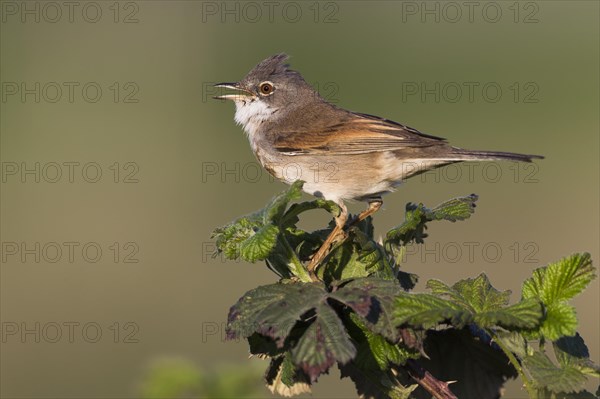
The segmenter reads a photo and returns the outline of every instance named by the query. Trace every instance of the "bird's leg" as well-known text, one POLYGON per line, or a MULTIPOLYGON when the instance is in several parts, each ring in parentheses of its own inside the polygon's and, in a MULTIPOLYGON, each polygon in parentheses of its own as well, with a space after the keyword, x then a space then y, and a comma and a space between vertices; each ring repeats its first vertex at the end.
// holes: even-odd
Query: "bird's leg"
POLYGON ((357 224, 361 221, 365 219, 379 210, 382 206, 383 202, 381 197, 374 197, 368 199, 368 205, 367 209, 362 212, 351 222, 351 227, 357 224))
MULTIPOLYGON (((321 261, 328 255, 333 245, 338 241, 338 236, 345 236, 344 227, 348 218, 348 214, 347 209, 343 203, 340 204, 341 211, 339 216, 335 218, 336 225, 325 241, 319 249, 313 256, 307 267, 308 271, 314 279, 316 270, 321 261)), ((369 199, 368 205, 367 209, 362 212, 351 222, 350 226, 354 226, 379 210, 382 206, 383 202, 381 197, 374 197, 369 199)))
POLYGON ((345 234, 343 230, 348 218, 348 212, 346 207, 343 203, 339 203, 340 209, 340 214, 335 219, 336 225, 319 249, 312 257, 307 267, 308 272, 314 277, 317 268, 320 263, 328 254, 333 244, 337 241, 339 236, 343 236, 345 234))

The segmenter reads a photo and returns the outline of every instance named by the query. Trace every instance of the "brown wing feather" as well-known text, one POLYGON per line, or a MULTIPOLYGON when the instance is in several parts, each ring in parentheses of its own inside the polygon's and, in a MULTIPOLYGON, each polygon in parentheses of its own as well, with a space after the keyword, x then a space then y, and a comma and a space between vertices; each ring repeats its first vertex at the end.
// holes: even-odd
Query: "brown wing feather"
POLYGON ((332 154, 345 155, 399 150, 409 148, 447 145, 445 139, 425 134, 414 129, 389 120, 366 114, 361 114, 348 112, 347 117, 341 122, 324 127, 317 130, 309 130, 298 132, 283 132, 274 142, 276 150, 292 155, 328 153, 332 154))

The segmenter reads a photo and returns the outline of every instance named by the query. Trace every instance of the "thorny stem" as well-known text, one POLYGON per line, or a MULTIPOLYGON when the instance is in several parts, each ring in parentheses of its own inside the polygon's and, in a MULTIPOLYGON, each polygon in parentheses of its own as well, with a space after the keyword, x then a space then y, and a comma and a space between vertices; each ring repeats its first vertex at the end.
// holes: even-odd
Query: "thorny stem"
POLYGON ((413 359, 409 359, 403 366, 411 377, 424 389, 436 399, 459 399, 451 391, 447 382, 444 382, 439 380, 426 370, 413 359))

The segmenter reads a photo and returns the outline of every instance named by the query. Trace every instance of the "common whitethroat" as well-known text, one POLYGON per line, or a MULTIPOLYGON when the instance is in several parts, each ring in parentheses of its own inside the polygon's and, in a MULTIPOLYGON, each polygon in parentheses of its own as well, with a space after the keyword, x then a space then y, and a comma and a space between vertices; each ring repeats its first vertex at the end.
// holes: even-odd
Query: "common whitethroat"
POLYGON ((242 126, 247 135, 254 154, 265 169, 277 178, 289 184, 297 180, 305 180, 303 190, 312 195, 336 202, 341 210, 334 229, 307 266, 311 274, 343 231, 349 216, 343 200, 368 201, 368 207, 351 223, 356 223, 377 211, 382 206, 382 195, 391 191, 407 178, 441 166, 464 161, 508 160, 529 162, 542 156, 506 152, 466 150, 449 145, 445 139, 427 134, 390 120, 371 115, 344 110, 326 101, 297 72, 290 69, 286 63, 288 56, 282 53, 268 58, 259 63, 240 81, 233 83, 218 83, 216 87, 234 90, 231 94, 215 95, 215 99, 233 100, 236 108, 235 121, 242 126))

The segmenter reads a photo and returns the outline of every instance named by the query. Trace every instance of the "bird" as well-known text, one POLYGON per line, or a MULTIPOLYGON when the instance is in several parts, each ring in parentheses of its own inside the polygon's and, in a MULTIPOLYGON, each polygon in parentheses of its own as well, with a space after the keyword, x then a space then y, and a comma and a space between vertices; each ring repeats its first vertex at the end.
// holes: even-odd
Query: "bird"
POLYGON ((260 62, 239 81, 230 83, 217 83, 214 87, 232 91, 215 96, 214 99, 234 101, 235 107, 234 121, 241 126, 247 135, 252 150, 261 165, 272 175, 288 184, 298 180, 304 180, 303 191, 316 197, 335 202, 340 208, 339 215, 335 216, 335 226, 320 248, 313 256, 307 268, 312 274, 334 244, 344 235, 344 229, 349 217, 345 201, 356 200, 368 203, 367 208, 350 222, 354 224, 377 212, 383 204, 382 196, 392 191, 408 178, 430 170, 454 163, 468 161, 488 161, 503 160, 529 162, 544 156, 496 151, 467 150, 450 145, 446 139, 428 134, 389 119, 344 109, 325 100, 297 71, 290 69, 288 54, 280 53, 269 57, 260 62))

